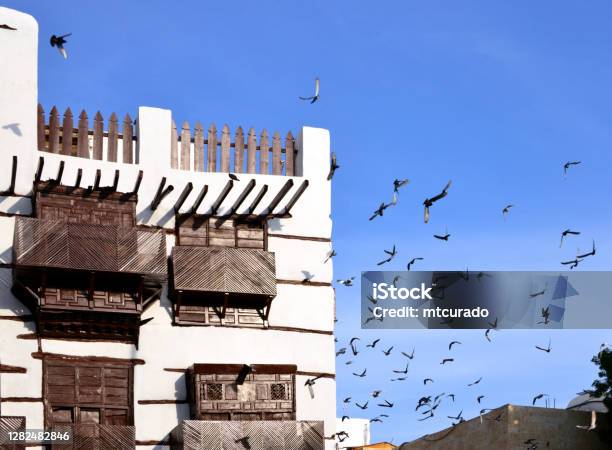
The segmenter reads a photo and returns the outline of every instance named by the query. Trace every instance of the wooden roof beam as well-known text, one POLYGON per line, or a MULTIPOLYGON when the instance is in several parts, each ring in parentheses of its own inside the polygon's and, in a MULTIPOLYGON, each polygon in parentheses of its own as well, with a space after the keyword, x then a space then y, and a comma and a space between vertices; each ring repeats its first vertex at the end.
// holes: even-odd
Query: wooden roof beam
POLYGON ((7 190, 0 192, 1 197, 2 196, 11 196, 15 194, 15 189, 17 169, 18 159, 17 155, 13 155, 12 160, 12 167, 11 180, 9 188, 7 190))
POLYGON ((193 184, 190 182, 188 182, 177 200, 174 206, 174 210, 175 214, 179 212, 180 209, 184 203, 186 199, 193 189, 193 184))
POLYGON ((150 206, 151 210, 155 211, 163 199, 165 197, 171 192, 172 192, 174 188, 172 185, 168 185, 164 190, 164 188, 166 181, 166 177, 163 177, 160 182, 158 189, 154 198, 150 206))

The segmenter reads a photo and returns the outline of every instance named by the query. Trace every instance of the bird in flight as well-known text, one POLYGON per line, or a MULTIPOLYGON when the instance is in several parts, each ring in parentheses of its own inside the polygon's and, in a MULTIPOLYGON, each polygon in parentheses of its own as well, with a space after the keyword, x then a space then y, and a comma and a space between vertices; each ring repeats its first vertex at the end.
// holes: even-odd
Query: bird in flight
POLYGON ((579 259, 582 259, 587 257, 590 256, 594 256, 596 253, 595 243, 593 239, 592 248, 592 249, 590 252, 579 255, 577 255, 578 260, 579 259))
POLYGON ((377 263, 378 266, 382 265, 389 262, 394 258, 397 253, 395 245, 392 246, 394 247, 390 250, 386 250, 385 248, 384 252, 390 256, 386 259, 377 263))
POLYGON ((547 308, 542 308, 541 311, 541 317, 545 320, 537 322, 537 324, 543 324, 547 325, 549 323, 550 311, 550 306, 545 307, 547 308))
POLYGON ((402 351, 401 353, 406 357, 411 360, 414 358, 414 354, 415 350, 414 347, 411 353, 412 354, 408 354, 402 351))
POLYGON ((376 339, 371 343, 366 345, 366 347, 373 348, 375 348, 376 344, 380 341, 380 339, 376 339))
POLYGON ((412 265, 417 261, 419 261, 425 259, 421 257, 417 257, 410 260, 407 265, 407 271, 410 271, 412 265))
POLYGON ((462 417, 462 411, 460 411, 460 413, 456 416, 446 416, 450 419, 455 420, 460 420, 462 417))
POLYGON ((359 373, 353 373, 354 376, 362 378, 366 376, 367 371, 367 367, 366 369, 364 369, 362 373, 358 374, 359 373))
POLYGON ((580 235, 580 232, 578 231, 572 231, 571 229, 567 229, 563 231, 561 235, 560 248, 561 248, 565 237, 568 235, 580 235))
POLYGON ((454 341, 450 342, 448 347, 449 351, 451 350, 453 345, 457 344, 461 345, 462 343, 459 341, 454 341))
POLYGON ((508 204, 503 208, 502 213, 504 218, 506 217, 510 210, 510 208, 514 207, 514 205, 512 204, 508 204))
POLYGON ((409 181, 408 179, 404 179, 400 180, 401 179, 395 179, 393 183, 394 187, 394 192, 399 194, 399 188, 409 183, 409 181))
POLYGON ((304 385, 308 387, 311 398, 314 399, 315 397, 314 391, 313 387, 318 379, 322 377, 323 376, 318 376, 306 380, 305 384, 304 385))
POLYGON ((578 257, 577 257, 573 260, 572 260, 561 262, 562 265, 570 265, 570 270, 571 270, 579 265, 578 264, 583 260, 578 257))
POLYGON ((440 364, 443 365, 449 362, 453 362, 455 360, 452 358, 446 358, 442 360, 440 364))
POLYGON ((399 374, 406 374, 408 373, 409 365, 410 364, 406 364, 406 365, 405 369, 401 370, 398 370, 394 369, 393 372, 399 374))
POLYGON ((238 177, 236 177, 238 176, 232 173, 229 173, 228 175, 231 180, 234 181, 240 181, 238 177))
POLYGON ((319 100, 320 82, 318 76, 315 80, 315 92, 313 96, 307 97, 299 97, 300 100, 304 100, 306 101, 310 100, 311 105, 312 104, 319 100))
POLYGON ((336 156, 334 152, 331 153, 330 170, 327 177, 328 181, 332 179, 334 175, 336 170, 341 167, 337 164, 337 161, 336 156))
POLYGON ((62 56, 63 56, 66 60, 68 56, 66 51, 64 45, 67 42, 65 38, 69 36, 73 33, 69 33, 67 34, 58 36, 54 35, 51 36, 50 40, 50 44, 52 47, 56 47, 62 56))
POLYGON ((426 385, 428 382, 433 383, 434 381, 434 380, 430 378, 426 378, 423 380, 423 384, 426 385))
POLYGON ((547 287, 545 287, 541 290, 536 292, 534 292, 530 294, 530 298, 533 298, 544 295, 546 293, 547 287))
POLYGON ((347 350, 346 347, 344 347, 342 348, 337 351, 336 352, 336 356, 339 356, 345 354, 347 350))
POLYGON ((447 241, 449 240, 450 235, 448 232, 447 227, 444 235, 440 235, 434 234, 433 237, 440 240, 447 241))
POLYGON ((380 404, 378 404, 378 406, 383 407, 392 408, 394 404, 388 401, 389 400, 384 400, 384 403, 380 404))
POLYGON ((389 356, 391 352, 394 347, 392 345, 390 348, 386 350, 382 350, 382 352, 386 355, 384 356, 389 356))
POLYGON ((358 350, 357 350, 355 342, 361 339, 357 337, 353 337, 350 341, 350 344, 349 342, 353 355, 355 356, 358 354, 358 350))
POLYGON ((382 392, 381 390, 374 390, 371 394, 371 395, 373 398, 377 398, 382 392))
POLYGON ((485 337, 490 343, 491 341, 491 340, 489 336, 491 329, 486 329, 485 333, 485 337))
POLYGON ((304 277, 302 281, 302 283, 310 283, 312 279, 314 276, 314 274, 308 271, 302 270, 302 273, 304 277))
POLYGON ((535 396, 534 396, 532 400, 532 406, 535 405, 536 402, 541 399, 545 396, 547 395, 545 394, 539 394, 535 396))
POLYGON ((551 349, 551 342, 549 338, 549 340, 548 347, 544 348, 536 345, 535 348, 539 350, 543 351, 547 353, 550 353, 551 349))
POLYGON ((7 24, 1 24, 0 27, 0 29, 10 30, 13 31, 17 30, 17 28, 15 28, 7 24))
POLYGON ((580 161, 568 161, 564 164, 563 169, 564 167, 564 176, 568 175, 567 174, 568 169, 573 165, 578 165, 582 162, 580 161))
POLYGON ((383 201, 379 206, 376 210, 375 210, 373 214, 369 219, 370 221, 377 217, 377 216, 381 216, 381 218, 384 214, 384 210, 388 208, 389 207, 394 206, 397 202, 397 197, 395 193, 394 194, 391 203, 385 204, 383 201))
POLYGON ((338 279, 337 282, 342 285, 348 287, 354 286, 353 285, 353 281, 355 278, 354 276, 347 279, 338 279))
POLYGON ((368 405, 368 400, 365 404, 361 405, 360 404, 356 402, 355 405, 361 409, 363 410, 367 409, 368 405))
POLYGON ((482 399, 486 396, 485 395, 481 395, 477 397, 477 401, 480 405, 482 399))
POLYGON ((479 379, 467 385, 469 386, 467 387, 471 387, 472 386, 480 383, 482 379, 482 377, 479 378, 479 379))
POLYGON ((430 207, 437 201, 447 196, 449 187, 450 188, 452 180, 447 183, 447 184, 441 193, 433 197, 425 199, 423 203, 424 207, 424 223, 428 223, 430 215, 430 207))
POLYGON ((324 259, 324 264, 326 263, 332 258, 336 256, 337 256, 337 252, 333 249, 327 254, 325 261, 324 259))

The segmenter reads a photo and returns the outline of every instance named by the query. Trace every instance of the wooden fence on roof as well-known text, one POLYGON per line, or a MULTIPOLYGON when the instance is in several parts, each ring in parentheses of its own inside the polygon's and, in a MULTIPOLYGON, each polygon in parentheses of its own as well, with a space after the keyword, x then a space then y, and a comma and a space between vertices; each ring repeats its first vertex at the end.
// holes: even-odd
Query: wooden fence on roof
POLYGON ((228 124, 223 127, 219 137, 215 124, 211 124, 206 133, 200 122, 196 123, 193 133, 188 122, 183 123, 179 133, 173 120, 171 136, 171 167, 175 169, 214 172, 226 172, 281 175, 293 176, 295 172, 295 141, 290 131, 285 137, 284 146, 280 135, 277 131, 270 136, 264 128, 258 140, 255 131, 252 127, 245 136, 242 127, 237 128, 232 141, 232 137, 228 124))
POLYGON ((116 114, 112 113, 105 128, 104 119, 98 110, 93 119, 93 128, 89 128, 89 120, 85 111, 81 112, 76 120, 78 126, 74 127, 75 119, 70 108, 65 109, 60 125, 60 115, 55 105, 51 110, 46 123, 44 108, 39 103, 37 115, 37 132, 38 150, 47 152, 113 162, 135 163, 134 126, 129 114, 125 115, 121 126, 122 130, 119 133, 119 122, 116 114))

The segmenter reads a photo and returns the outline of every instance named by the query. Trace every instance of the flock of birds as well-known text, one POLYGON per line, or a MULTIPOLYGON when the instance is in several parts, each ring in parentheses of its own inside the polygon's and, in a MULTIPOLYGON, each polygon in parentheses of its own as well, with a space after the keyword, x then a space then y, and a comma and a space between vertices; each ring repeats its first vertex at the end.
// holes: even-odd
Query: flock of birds
MULTIPOLYGON (((349 419, 349 409, 352 404, 361 415, 376 408, 376 413, 370 416, 370 423, 380 423, 390 418, 391 411, 399 405, 393 399, 385 398, 383 389, 375 389, 367 395, 357 399, 352 396, 345 397, 342 401, 342 421, 349 419)), ((415 406, 415 411, 420 413, 419 423, 434 418, 442 402, 455 403, 456 393, 441 392, 436 394, 424 393, 415 406)), ((407 381, 410 364, 415 357, 415 348, 409 353, 402 351, 394 351, 394 345, 382 349, 381 353, 385 358, 398 352, 404 359, 398 363, 398 368, 392 370, 393 374, 389 381, 395 383, 407 381)), ((387 210, 397 205, 401 188, 409 184, 409 179, 394 179, 391 201, 382 201, 369 217, 369 221, 384 217, 387 210)), ((361 338, 352 336, 347 346, 343 346, 336 351, 336 357, 351 356, 343 363, 347 366, 352 366, 363 351, 358 348, 361 338)), ((429 223, 432 208, 436 203, 447 197, 452 184, 451 179, 439 193, 424 199, 424 222, 429 223)), ((595 240, 589 252, 578 252, 574 259, 560 262, 572 270, 586 258, 596 254, 595 240)), ((491 416, 492 408, 481 407, 479 412, 481 423, 485 420, 500 422, 503 417, 503 411, 491 416)), ((553 401, 547 393, 538 393, 531 398, 531 406, 543 403, 547 408, 553 401)), ((375 264, 382 266, 394 260, 398 253, 395 245, 390 249, 382 249, 386 257, 375 264)), ((523 441, 527 449, 534 450, 541 446, 548 447, 550 443, 531 438, 523 441)), ((311 96, 298 98, 313 103, 320 99, 320 81, 317 77, 315 81, 315 93, 311 96)), ((567 238, 580 235, 582 232, 567 228, 561 232, 560 249, 567 238)), ((451 421, 452 428, 465 421, 462 408, 456 415, 446 415, 451 421)), ((331 181, 339 167, 336 156, 332 153, 329 173, 327 179, 331 181)), ((489 323, 490 328, 486 329, 484 335, 487 342, 492 342, 491 331, 497 329, 497 318, 489 323)), ((546 307, 541 310, 542 320, 537 323, 547 325, 550 321, 550 308, 546 307)), ((347 431, 338 431, 327 439, 336 439, 341 443, 349 437, 347 431)), ((553 350, 550 339, 547 345, 534 345, 535 350, 548 354, 553 350)), ((579 165, 582 161, 567 161, 563 166, 563 177, 567 177, 570 167, 579 165)), ((376 338, 366 345, 367 352, 376 351, 382 339, 376 338)), ((347 287, 353 286, 355 276, 336 280, 338 284, 347 287)), ((486 397, 483 393, 471 392, 476 404, 482 406, 486 397)), ((368 368, 361 370, 351 371, 353 377, 363 379, 368 376, 368 368)), ((444 234, 432 234, 435 239, 448 242, 451 236, 446 227, 444 234)), ((409 259, 405 270, 410 271, 413 266, 424 258, 419 256, 409 259)), ((484 377, 480 377, 465 386, 477 391, 484 377)), ((453 356, 441 358, 440 366, 452 365, 456 360, 453 356)), ((314 377, 306 381, 313 399, 315 395, 313 388, 318 378, 314 377)), ((501 211, 504 221, 515 204, 506 204, 501 211)), ((453 340, 448 345, 448 351, 452 356, 452 350, 457 346, 462 345, 461 341, 453 340)), ((422 386, 434 385, 433 378, 423 378, 422 386)), ((325 258, 325 263, 338 254, 332 249, 325 258)), ((532 299, 547 292, 546 288, 531 294, 532 299)), ((313 275, 305 271, 306 276, 303 281, 308 283, 313 275)), ((366 319, 366 323, 372 320, 383 320, 372 317, 366 319)), ((376 305, 376 300, 369 296, 369 301, 376 305)), ((478 276, 487 275, 481 272, 478 276)), ((469 276, 466 270, 465 277, 469 276)))
MULTIPOLYGON (((372 406, 380 408, 379 412, 369 419, 371 423, 379 423, 390 417, 389 411, 396 407, 396 402, 383 397, 383 389, 375 389, 365 398, 359 401, 350 396, 342 400, 343 409, 342 422, 349 418, 347 410, 352 403, 361 411, 371 410, 372 406)), ((438 408, 444 401, 455 402, 456 393, 441 392, 435 395, 429 394, 420 397, 414 409, 422 415, 417 421, 425 421, 434 417, 438 408)), ((370 221, 384 216, 386 210, 397 205, 400 189, 409 183, 409 179, 394 179, 393 184, 392 200, 388 203, 382 201, 369 218, 370 221)), ((399 368, 392 370, 393 376, 391 382, 406 382, 411 361, 415 358, 415 348, 410 353, 399 351, 404 359, 399 368)), ((439 193, 424 200, 424 222, 429 223, 431 209, 435 203, 447 197, 452 183, 450 180, 439 193)), ((336 356, 349 355, 353 358, 363 352, 358 347, 360 337, 352 337, 348 345, 336 350, 336 356)), ((71 33, 60 35, 51 35, 50 45, 58 50, 64 58, 68 57, 65 45, 71 33)), ((586 258, 596 254, 595 242, 593 239, 592 250, 576 255, 574 259, 560 263, 573 269, 586 258)), ((311 104, 320 100, 320 80, 316 77, 314 95, 298 98, 311 104)), ((397 254, 396 245, 389 250, 384 249, 386 258, 376 263, 378 267, 393 261, 397 254)), ((327 179, 331 181, 339 167, 335 153, 332 153, 329 172, 327 179)), ((320 376, 310 378, 305 382, 311 397, 315 397, 315 385, 320 376)), ((565 229, 561 234, 560 248, 568 237, 580 235, 580 231, 565 229)), ((465 421, 462 409, 457 415, 447 417, 453 427, 465 421)), ((338 431, 326 439, 337 439, 341 442, 350 437, 346 431, 338 431)), ((579 165, 582 161, 567 161, 563 166, 563 176, 567 176, 570 167, 579 165)), ((355 276, 337 280, 338 284, 348 287, 353 286, 355 276)), ((537 449, 541 442, 535 439, 529 439, 524 442, 528 449, 537 449)), ((532 405, 549 398, 548 394, 540 393, 532 397, 532 405)), ((435 239, 447 242, 451 236, 447 228, 444 234, 433 234, 435 239)), ((485 332, 486 341, 491 342, 490 331, 497 328, 497 318, 485 332)), ((367 348, 374 352, 381 341, 378 337, 367 344, 367 348)), ((549 354, 552 349, 550 339, 547 346, 535 345, 536 349, 549 354)), ((363 379, 368 375, 367 368, 353 372, 353 376, 363 379)), ((422 261, 424 257, 413 257, 406 265, 408 272, 417 261, 422 261)), ((515 205, 510 203, 501 210, 504 220, 515 205)), ((543 324, 549 323, 549 308, 542 308, 543 324)), ((389 357, 394 351, 394 346, 381 350, 382 356, 389 357)), ((499 422, 503 416, 503 411, 493 417, 484 417, 487 420, 499 422)), ((447 357, 439 362, 443 366, 455 362, 454 357, 447 357)), ((484 377, 480 377, 467 385, 467 388, 478 386, 484 377)), ((304 271, 304 283, 309 283, 314 274, 304 271)), ((459 341, 453 340, 448 345, 448 352, 452 351, 454 346, 463 344, 459 341)), ((479 406, 486 395, 478 394, 473 397, 479 406)), ((421 383, 425 386, 435 383, 433 378, 424 378, 421 383)), ((0 29, 12 31, 17 29, 7 24, 0 24, 0 29)), ((325 263, 338 254, 332 249, 325 258, 325 263)), ((493 409, 483 407, 480 411, 481 423, 485 414, 493 409)), ((354 363, 355 359, 348 359, 344 364, 348 366, 354 363)), ((544 294, 545 290, 531 295, 535 297, 544 294)))

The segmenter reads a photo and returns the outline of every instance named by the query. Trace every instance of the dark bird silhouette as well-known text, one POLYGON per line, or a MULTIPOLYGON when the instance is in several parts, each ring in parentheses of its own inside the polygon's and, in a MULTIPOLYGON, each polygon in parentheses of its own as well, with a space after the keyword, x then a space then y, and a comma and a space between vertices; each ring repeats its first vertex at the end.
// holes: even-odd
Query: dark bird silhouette
POLYGON ((240 181, 238 177, 234 174, 232 173, 228 173, 229 178, 234 181, 240 181))
POLYGON ((384 400, 384 403, 380 404, 378 404, 378 406, 383 407, 392 408, 394 404, 394 403, 389 402, 388 400, 384 400))
POLYGON ((548 347, 544 348, 536 345, 535 348, 539 350, 543 351, 547 353, 550 353, 551 349, 551 342, 549 338, 549 342, 548 347))
POLYGON ((347 279, 337 279, 337 282, 342 285, 346 287, 350 287, 353 286, 353 281, 355 278, 354 276, 347 279))
POLYGON ((419 408, 428 404, 431 402, 431 396, 423 396, 425 397, 421 397, 418 401, 417 408, 416 406, 415 410, 416 412, 419 408))
POLYGON ((252 448, 251 444, 249 442, 250 437, 248 436, 244 436, 244 437, 237 439, 234 441, 237 445, 238 443, 240 444, 247 450, 251 450, 252 448))
POLYGON ((476 385, 480 383, 482 379, 482 377, 480 377, 480 378, 473 382, 469 384, 468 383, 468 387, 470 387, 476 385))
POLYGON ((514 205, 512 204, 508 204, 503 208, 502 213, 504 217, 505 218, 509 212, 512 207, 513 209, 514 205))
POLYGON ((399 188, 409 183, 409 180, 407 179, 395 179, 393 183, 394 187, 394 192, 399 194, 399 188))
POLYGON ((367 298, 371 303, 376 304, 377 304, 378 300, 373 298, 373 296, 371 295, 367 295, 367 298))
POLYGON ((375 210, 373 214, 369 219, 370 221, 377 217, 377 216, 381 216, 381 218, 384 214, 384 211, 388 208, 395 205, 397 202, 397 197, 395 193, 394 194, 391 203, 385 204, 383 201, 379 206, 379 207, 375 210))
POLYGON ((491 340, 489 336, 491 329, 486 329, 485 333, 485 337, 487 340, 487 341, 491 342, 491 340))
POLYGON ((371 395, 373 398, 377 398, 382 392, 381 390, 374 390, 371 394, 371 395))
POLYGON ((408 363, 405 368, 406 369, 401 370, 397 370, 395 369, 392 371, 395 373, 402 374, 406 374, 408 373, 409 365, 408 363))
POLYGON ((386 350, 382 350, 382 351, 385 356, 389 356, 391 352, 394 347, 392 345, 390 348, 386 350))
POLYGON ((302 280, 302 283, 310 283, 312 279, 314 276, 314 274, 308 271, 302 270, 302 273, 304 277, 302 280))
POLYGON ((349 360, 345 362, 345 365, 350 365, 354 362, 351 360, 349 360))
POLYGON ((425 259, 421 257, 417 257, 410 260, 407 265, 407 271, 410 271, 412 265, 417 261, 419 261, 425 259))
POLYGON ((423 380, 423 384, 426 385, 427 383, 428 382, 433 383, 434 381, 434 380, 430 378, 427 378, 423 380))
POLYGON ((65 38, 69 36, 73 33, 69 33, 67 34, 59 36, 53 35, 52 35, 50 39, 50 44, 52 47, 56 47, 62 56, 63 56, 66 60, 68 56, 64 46, 67 42, 65 38))
POLYGON ((545 324, 545 325, 549 323, 550 311, 550 306, 545 307, 547 308, 542 308, 541 313, 541 317, 545 320, 537 322, 537 324, 541 324, 541 323, 545 324))
POLYGON ((547 287, 543 287, 545 288, 539 291, 535 292, 534 292, 530 294, 530 298, 533 298, 544 295, 546 293, 547 287))
POLYGON ((417 420, 419 421, 423 421, 431 418, 434 417, 433 411, 429 411, 428 414, 430 414, 420 419, 417 420))
POLYGON ((390 256, 386 259, 377 263, 378 266, 382 265, 391 261, 395 256, 397 254, 395 245, 393 245, 393 247, 390 251, 385 249, 384 252, 390 256))
POLYGON ((433 237, 440 240, 447 241, 451 235, 449 234, 447 228, 444 235, 442 235, 434 234, 433 237))
POLYGON ((370 419, 370 423, 378 422, 380 423, 384 422, 379 417, 375 417, 375 418, 370 419))
POLYGON ((564 178, 567 174, 567 172, 571 165, 578 165, 582 162, 580 161, 568 161, 564 164, 563 169, 564 167, 564 178))
POLYGON ((579 255, 577 255, 577 259, 583 259, 589 256, 594 256, 596 253, 595 243, 593 239, 592 248, 592 249, 590 252, 579 255))
POLYGON ((316 381, 322 377, 323 376, 315 376, 317 377, 310 378, 305 381, 304 386, 306 386, 308 387, 311 398, 314 399, 315 397, 313 386, 315 385, 316 381))
POLYGON ((327 177, 327 181, 332 180, 336 170, 341 167, 337 164, 337 161, 336 156, 334 152, 331 153, 330 170, 327 177))
POLYGON ((458 341, 454 341, 450 342, 448 347, 449 351, 451 350, 453 345, 457 344, 461 345, 462 343, 458 341))
POLYGON ((342 355, 346 353, 346 347, 344 347, 342 348, 337 351, 336 352, 336 356, 342 355))
POLYGON ((459 414, 456 416, 446 416, 450 419, 455 420, 460 420, 462 417, 462 409, 459 414))
POLYGON ((380 339, 376 339, 371 343, 366 345, 366 347, 375 348, 376 344, 380 341, 380 339))
POLYGON ((485 395, 481 395, 477 397, 477 401, 480 405, 482 399, 486 396, 485 395))
POLYGON ((353 354, 355 357, 358 353, 355 342, 360 340, 361 339, 357 337, 353 337, 350 341, 350 346, 353 354))
POLYGON ((332 249, 327 255, 325 261, 324 259, 324 263, 326 263, 332 258, 338 255, 336 251, 332 249))
POLYGON ((356 406, 363 410, 367 409, 368 405, 369 402, 367 400, 366 403, 362 405, 358 404, 360 403, 355 403, 356 406))
POLYGON ((535 405, 536 402, 544 397, 547 394, 539 394, 535 396, 534 396, 532 400, 532 406, 535 405))
POLYGON ((561 235, 560 245, 559 247, 561 248, 564 241, 564 238, 569 235, 578 235, 582 234, 578 231, 572 231, 571 229, 567 229, 563 231, 561 235))
POLYGON ((347 404, 350 403, 350 402, 352 398, 353 397, 348 397, 344 399, 343 402, 343 403, 347 404))
POLYGON ((364 369, 362 373, 358 374, 359 373, 353 373, 354 376, 362 378, 366 376, 367 371, 367 367, 366 369, 364 369))
POLYGON ((307 97, 299 97, 300 100, 310 101, 311 105, 312 104, 319 100, 320 94, 320 81, 318 77, 315 80, 315 92, 313 96, 307 97))
POLYGON ((407 379, 407 377, 397 377, 399 378, 394 378, 390 380, 392 381, 403 381, 407 379))
POLYGON ((408 358, 408 359, 412 360, 414 358, 414 354, 415 350, 414 347, 410 355, 402 351, 401 354, 408 358))
POLYGON ((455 394, 449 394, 446 396, 451 397, 451 398, 454 403, 455 399, 455 394))
POLYGON ((431 198, 425 199, 423 203, 424 207, 424 223, 428 223, 430 216, 430 208, 434 203, 447 196, 449 187, 450 188, 452 180, 447 183, 447 184, 441 193, 431 198))
POLYGON ((579 265, 578 264, 583 260, 578 257, 577 257, 573 260, 572 260, 561 262, 562 265, 570 265, 570 270, 571 270, 579 265))
POLYGON ((343 423, 345 419, 350 419, 350 417, 345 415, 343 415, 341 420, 343 423))
POLYGON ((443 365, 450 362, 452 362, 455 360, 452 358, 446 358, 442 360, 440 364, 443 365))
POLYGON ((17 30, 17 28, 15 28, 7 24, 1 24, 0 27, 0 29, 3 29, 13 31, 17 30))

